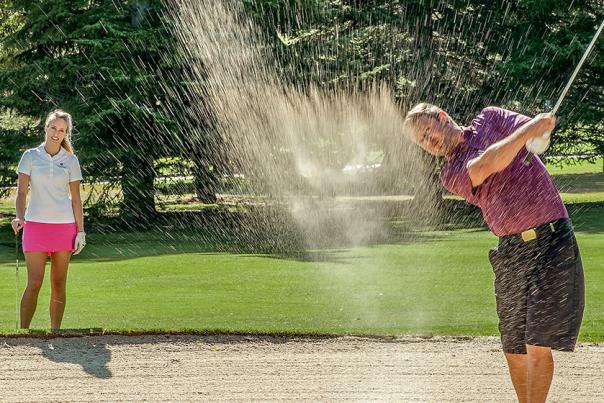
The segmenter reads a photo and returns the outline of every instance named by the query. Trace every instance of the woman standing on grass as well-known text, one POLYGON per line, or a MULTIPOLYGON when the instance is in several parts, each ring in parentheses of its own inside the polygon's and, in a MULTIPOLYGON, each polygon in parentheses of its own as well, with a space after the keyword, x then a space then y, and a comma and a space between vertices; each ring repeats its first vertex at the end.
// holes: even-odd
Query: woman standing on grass
POLYGON ((28 280, 21 302, 20 320, 22 329, 28 329, 36 309, 39 291, 43 282, 47 257, 51 259, 51 292, 50 307, 51 329, 56 331, 60 328, 66 301, 66 283, 68 266, 72 253, 78 254, 86 244, 85 239, 82 204, 80 194, 81 171, 78 159, 74 154, 70 139, 72 128, 72 119, 69 113, 59 110, 55 110, 49 114, 45 122, 45 140, 40 146, 25 151, 18 165, 18 191, 16 201, 16 218, 11 222, 15 235, 23 228, 22 244, 27 266, 28 280), (26 202, 29 187, 31 196, 26 210, 26 202))

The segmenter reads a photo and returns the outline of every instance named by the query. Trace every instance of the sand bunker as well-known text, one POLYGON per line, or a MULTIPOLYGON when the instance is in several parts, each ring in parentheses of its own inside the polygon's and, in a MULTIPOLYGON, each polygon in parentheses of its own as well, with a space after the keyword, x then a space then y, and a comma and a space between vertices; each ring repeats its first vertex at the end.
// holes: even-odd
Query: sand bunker
MULTIPOLYGON (((336 400, 441 401, 514 402, 515 398, 497 338, 400 338, 392 339, 348 337, 336 338, 263 337, 241 336, 190 336, 161 335, 157 336, 99 336, 48 339, 8 338, 0 339, 0 401, 171 401, 216 400, 242 401, 259 400, 336 400)), ((556 353, 556 376, 550 395, 551 402, 604 402, 604 389, 600 383, 604 368, 604 346, 583 344, 574 354, 556 353)))

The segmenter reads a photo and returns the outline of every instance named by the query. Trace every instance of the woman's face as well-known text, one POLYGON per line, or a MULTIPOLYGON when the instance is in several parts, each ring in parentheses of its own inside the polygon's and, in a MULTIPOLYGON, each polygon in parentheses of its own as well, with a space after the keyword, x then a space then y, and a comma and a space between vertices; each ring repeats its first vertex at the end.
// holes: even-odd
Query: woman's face
POLYGON ((67 123, 64 119, 60 118, 55 119, 50 121, 45 128, 46 138, 46 142, 49 144, 58 144, 60 145, 66 136, 68 127, 67 123))

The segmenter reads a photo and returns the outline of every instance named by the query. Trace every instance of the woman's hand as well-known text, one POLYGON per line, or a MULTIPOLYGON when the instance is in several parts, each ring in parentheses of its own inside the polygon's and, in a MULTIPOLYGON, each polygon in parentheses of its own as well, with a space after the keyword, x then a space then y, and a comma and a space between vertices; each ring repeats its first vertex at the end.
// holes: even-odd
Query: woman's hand
POLYGON ((23 227, 25 223, 25 220, 18 218, 16 218, 12 220, 11 225, 16 236, 19 232, 23 227))
POLYGON ((75 239, 74 246, 75 252, 72 254, 76 255, 80 253, 86 244, 86 233, 82 231, 81 231, 79 232, 78 232, 76 237, 75 239))

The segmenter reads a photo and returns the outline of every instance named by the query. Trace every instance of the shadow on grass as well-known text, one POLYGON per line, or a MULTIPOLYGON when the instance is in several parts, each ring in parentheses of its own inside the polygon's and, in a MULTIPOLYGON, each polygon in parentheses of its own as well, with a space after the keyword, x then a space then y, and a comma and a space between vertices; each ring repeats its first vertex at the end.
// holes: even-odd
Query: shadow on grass
POLYGON ((559 174, 552 177, 556 185, 560 192, 579 193, 588 193, 596 191, 599 189, 604 192, 604 173, 599 173, 564 174, 559 174))
POLYGON ((576 203, 568 204, 567 208, 575 230, 577 232, 582 232, 592 234, 604 234, 604 205, 603 201, 598 203, 576 203))

